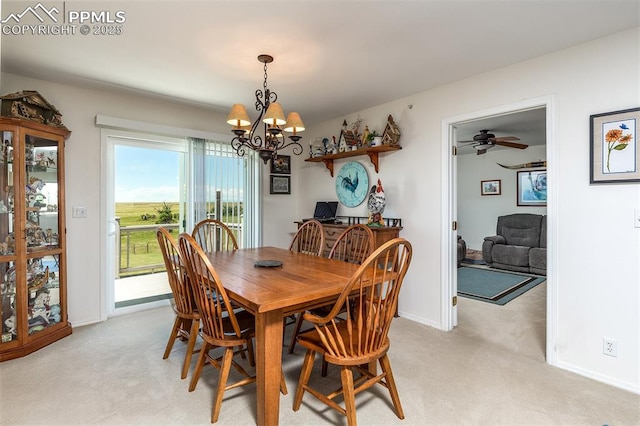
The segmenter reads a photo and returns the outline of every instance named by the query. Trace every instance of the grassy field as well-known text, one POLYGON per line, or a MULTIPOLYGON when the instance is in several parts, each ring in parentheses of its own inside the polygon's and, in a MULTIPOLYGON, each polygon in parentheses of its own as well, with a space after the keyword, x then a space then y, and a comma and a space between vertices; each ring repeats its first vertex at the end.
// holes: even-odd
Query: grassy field
MULTIPOLYGON (((158 265, 163 263, 162 256, 157 242, 155 229, 147 231, 138 231, 129 233, 121 232, 121 251, 120 268, 137 268, 146 265, 158 265)), ((158 225, 160 214, 160 210, 164 207, 162 202, 155 203, 116 203, 116 213, 121 227, 145 225, 158 225)), ((151 269, 146 270, 121 273, 121 276, 128 276, 147 273, 151 271, 151 269)), ((177 215, 179 208, 178 203, 165 203, 170 207, 172 212, 177 215)), ((174 218, 174 224, 178 222, 178 218, 174 218)), ((174 231, 177 235, 178 231, 174 231)))
MULTIPOLYGON (((119 220, 121 231, 121 237, 120 246, 121 250, 120 263, 120 269, 135 269, 131 271, 124 271, 120 273, 121 277, 144 274, 154 271, 164 270, 162 256, 156 238, 156 229, 160 224, 163 210, 166 214, 168 206, 173 217, 171 223, 178 225, 179 203, 145 202, 138 203, 116 203, 116 216, 119 220), (137 226, 151 226, 149 230, 130 232, 121 229, 122 227, 137 226), (160 267, 138 269, 147 265, 163 265, 160 267)), ((178 229, 170 230, 177 239, 178 229)), ((223 214, 222 220, 226 222, 231 218, 223 214)), ((227 210, 223 207, 223 213, 227 210)))

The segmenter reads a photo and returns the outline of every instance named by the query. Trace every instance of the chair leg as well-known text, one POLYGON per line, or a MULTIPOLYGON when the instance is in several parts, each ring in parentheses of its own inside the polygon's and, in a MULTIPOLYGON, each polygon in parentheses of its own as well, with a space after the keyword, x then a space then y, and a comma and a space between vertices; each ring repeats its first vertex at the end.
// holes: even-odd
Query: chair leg
POLYGON ((196 367, 192 376, 192 380, 191 380, 189 388, 189 393, 195 390, 198 381, 206 361, 206 357, 207 353, 211 348, 210 344, 206 342, 203 342, 198 358, 197 362, 196 367))
POLYGON ((345 406, 348 426, 356 426, 357 422, 356 421, 355 394, 354 389, 353 374, 350 368, 346 366, 342 366, 341 375, 341 379, 342 383, 345 406))
POLYGON ((177 335, 180 323, 181 323, 181 319, 177 315, 176 317, 172 329, 163 357, 163 359, 167 359, 169 356, 172 349, 174 343, 178 336, 177 335))
POLYGON ((296 317, 297 317, 293 333, 292 332, 291 340, 289 346, 288 353, 292 355, 296 344, 296 340, 301 328, 303 321, 303 312, 299 313, 298 313, 296 317))
POLYGON ((284 395, 288 395, 288 391, 285 379, 283 370, 281 370, 281 371, 280 392, 284 395))
POLYGON ((323 356, 322 363, 321 376, 324 377, 328 376, 327 375, 328 363, 323 356))
POLYGON ((197 339, 199 327, 199 320, 191 320, 191 324, 189 334, 189 339, 187 347, 187 351, 185 357, 181 374, 181 379, 185 379, 187 377, 189 368, 191 363, 192 355, 194 351, 197 339))
POLYGON ((249 362, 250 366, 255 367, 255 358, 253 344, 252 339, 248 339, 246 344, 248 355, 249 362))
POLYGON ((383 372, 386 375, 385 380, 397 415, 399 419, 404 419, 404 415, 402 407, 400 401, 392 371, 389 360, 386 354, 380 358, 380 365, 383 372))
POLYGON ((227 347, 223 356, 218 381, 217 392, 214 401, 212 412, 211 423, 217 422, 224 393, 225 389, 231 366, 233 355, 233 347, 227 347))
POLYGON ((293 406, 293 410, 297 412, 300 407, 305 389, 303 389, 307 386, 312 369, 314 361, 315 355, 315 351, 309 349, 305 355, 304 361, 302 366, 299 380, 294 400, 293 406))

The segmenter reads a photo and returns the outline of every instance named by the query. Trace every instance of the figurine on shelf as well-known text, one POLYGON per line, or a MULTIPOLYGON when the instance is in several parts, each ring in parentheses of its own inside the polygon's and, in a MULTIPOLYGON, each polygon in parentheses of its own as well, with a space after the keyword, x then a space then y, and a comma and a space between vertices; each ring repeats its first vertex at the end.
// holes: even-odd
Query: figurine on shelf
POLYGON ((367 225, 376 227, 380 226, 384 226, 384 222, 382 216, 384 210, 386 205, 386 200, 384 191, 380 179, 378 179, 377 184, 372 186, 369 194, 368 203, 369 217, 367 225))
POLYGON ((34 298, 33 305, 30 310, 29 324, 31 328, 34 325, 49 325, 49 309, 50 296, 48 291, 42 291, 34 298))
POLYGON ((29 184, 26 187, 26 193, 27 195, 32 194, 34 195, 38 193, 45 185, 45 183, 40 179, 35 176, 31 176, 29 180, 29 184))
POLYGON ((383 138, 382 143, 387 144, 391 146, 399 146, 400 133, 400 129, 394 121, 392 116, 389 114, 387 124, 383 133, 383 138))
POLYGON ((365 146, 370 146, 370 140, 369 138, 370 132, 367 125, 365 128, 361 136, 362 145, 365 146))

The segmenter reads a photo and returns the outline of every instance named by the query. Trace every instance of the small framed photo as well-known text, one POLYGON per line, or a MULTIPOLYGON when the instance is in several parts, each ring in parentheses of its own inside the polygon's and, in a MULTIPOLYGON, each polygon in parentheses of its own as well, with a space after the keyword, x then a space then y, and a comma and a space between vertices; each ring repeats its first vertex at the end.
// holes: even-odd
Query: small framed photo
POLYGON ((640 147, 638 143, 638 123, 640 119, 640 108, 629 109, 593 115, 590 116, 590 183, 609 183, 640 182, 640 147))
POLYGON ((270 194, 290 194, 290 176, 270 175, 270 194))
POLYGON ((291 174, 291 166, 290 162, 292 157, 285 155, 277 155, 276 158, 271 160, 271 174, 291 174))
POLYGON ((543 207, 547 205, 547 181, 546 170, 533 170, 529 171, 517 171, 517 206, 541 206, 543 207))
POLYGON ((501 180, 482 180, 481 183, 481 196, 490 195, 501 195, 501 180))

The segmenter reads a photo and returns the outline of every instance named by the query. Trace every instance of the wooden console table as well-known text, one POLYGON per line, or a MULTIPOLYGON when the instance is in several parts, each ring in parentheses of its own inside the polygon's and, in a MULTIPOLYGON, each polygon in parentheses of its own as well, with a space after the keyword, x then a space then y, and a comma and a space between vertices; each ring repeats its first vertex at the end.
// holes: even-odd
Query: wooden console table
MULTIPOLYGON (((323 251, 323 256, 327 257, 337 238, 347 227, 353 224, 360 223, 359 220, 364 219, 366 224, 366 218, 346 217, 338 217, 336 221, 341 223, 323 223, 325 245, 323 251)), ((399 233, 402 228, 400 219, 389 219, 390 223, 394 222, 399 226, 369 227, 373 232, 375 238, 374 243, 374 250, 386 242, 394 238, 399 237, 399 233)), ((303 222, 299 221, 295 222, 299 228, 303 222)))

